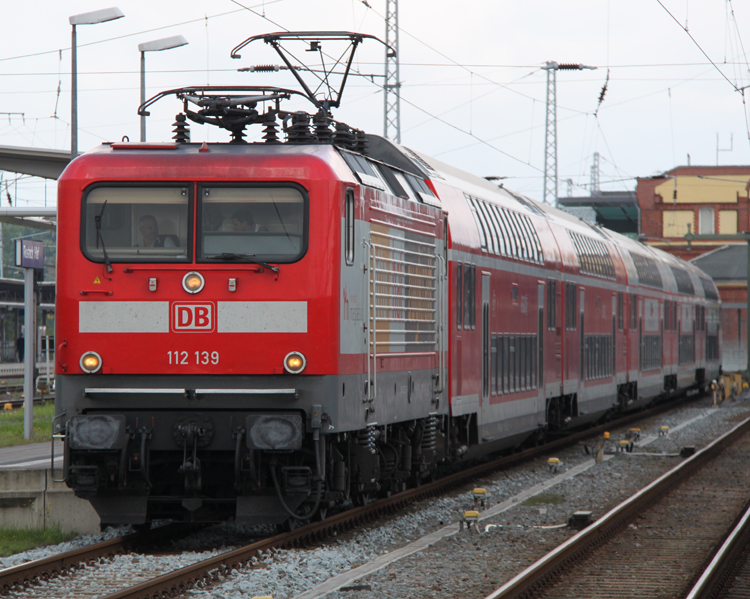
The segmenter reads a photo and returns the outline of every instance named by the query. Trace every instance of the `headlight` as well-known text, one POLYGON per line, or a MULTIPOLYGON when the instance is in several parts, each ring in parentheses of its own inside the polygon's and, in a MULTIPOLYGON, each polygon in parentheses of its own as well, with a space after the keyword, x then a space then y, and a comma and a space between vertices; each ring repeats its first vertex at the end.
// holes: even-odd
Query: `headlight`
POLYGON ((271 414, 254 414, 247 416, 246 421, 247 437, 246 441, 248 449, 271 450, 296 450, 301 448, 304 431, 302 416, 296 413, 273 413, 271 414))
POLYGON ((303 354, 296 352, 291 352, 285 357, 284 362, 284 367, 289 373, 293 374, 297 374, 304 370, 306 364, 306 360, 303 354))
POLYGON ((96 352, 92 351, 88 351, 83 354, 80 359, 80 366, 83 371, 89 373, 96 373, 101 368, 102 362, 101 356, 96 352))
POLYGON ((203 289, 205 282, 203 277, 200 273, 196 272, 189 272, 183 277, 182 284, 185 291, 191 294, 195 294, 199 292, 203 289))
POLYGON ((68 436, 71 449, 121 449, 127 445, 126 420, 125 415, 98 415, 82 415, 73 417, 70 421, 68 428, 68 436))

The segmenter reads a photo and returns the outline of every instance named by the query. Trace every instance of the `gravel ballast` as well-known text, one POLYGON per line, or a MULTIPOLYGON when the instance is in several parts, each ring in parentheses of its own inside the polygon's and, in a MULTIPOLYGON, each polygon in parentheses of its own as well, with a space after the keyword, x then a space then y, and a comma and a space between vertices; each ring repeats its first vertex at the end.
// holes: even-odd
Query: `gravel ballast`
MULTIPOLYGON (((597 518, 681 461, 675 455, 685 446, 702 447, 750 415, 750 400, 728 401, 713 410, 707 397, 638 424, 643 434, 657 437, 648 446, 637 442, 632 455, 613 451, 627 429, 611 431, 608 460, 595 464, 592 457, 595 439, 553 454, 563 463, 557 474, 547 466, 547 456, 477 481, 451 496, 421 502, 389 520, 346 533, 319 547, 266 553, 209 588, 190 591, 188 597, 232 599, 267 595, 277 599, 292 599, 304 593, 305 599, 321 596, 314 588, 335 576, 377 560, 390 560, 387 554, 457 521, 465 510, 474 508, 471 492, 472 485, 486 488, 492 505, 507 501, 528 489, 580 466, 591 464, 584 472, 559 482, 535 497, 514 503, 513 508, 480 521, 479 532, 464 529, 389 564, 326 595, 330 599, 378 599, 391 596, 405 599, 440 596, 483 597, 577 532, 569 527, 553 528, 566 523, 574 511, 588 510, 597 518), (656 436, 662 425, 671 427, 668 436, 656 436), (634 455, 639 452, 658 455, 634 455)), ((246 543, 261 530, 223 525, 206 529, 179 542, 172 548, 183 555, 159 556, 167 567, 178 567, 246 543)), ((2 568, 105 538, 86 537, 57 546, 0 559, 2 568)), ((114 577, 119 569, 129 570, 133 564, 115 559, 108 574, 114 577)), ((72 596, 59 594, 48 585, 45 597, 72 596)), ((33 596, 20 591, 15 597, 33 596)), ((104 533, 119 536, 122 530, 104 533)), ((78 596, 98 596, 84 592, 78 596)))

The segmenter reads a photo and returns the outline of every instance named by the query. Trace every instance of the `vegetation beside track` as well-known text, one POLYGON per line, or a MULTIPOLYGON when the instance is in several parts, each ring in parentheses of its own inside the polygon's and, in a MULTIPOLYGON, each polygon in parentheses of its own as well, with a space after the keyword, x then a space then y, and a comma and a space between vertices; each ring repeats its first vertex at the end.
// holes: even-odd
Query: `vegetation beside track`
POLYGON ((61 530, 59 526, 39 530, 25 529, 19 529, 0 527, 0 557, 11 555, 21 552, 40 547, 57 544, 71 539, 75 537, 77 533, 73 532, 65 532, 61 530))
POLYGON ((31 443, 46 442, 50 440, 52 420, 54 416, 54 402, 50 401, 39 405, 33 405, 33 432, 32 439, 28 440, 24 439, 24 409, 20 408, 8 410, 0 410, 0 447, 6 447, 31 443))

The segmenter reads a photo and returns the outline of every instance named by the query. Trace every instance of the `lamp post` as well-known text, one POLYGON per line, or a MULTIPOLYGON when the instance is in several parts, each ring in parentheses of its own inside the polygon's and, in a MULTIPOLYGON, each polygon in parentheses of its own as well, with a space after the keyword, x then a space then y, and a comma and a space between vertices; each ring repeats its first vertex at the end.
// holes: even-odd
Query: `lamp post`
MULTIPOLYGON (((183 46, 189 43, 182 35, 178 35, 139 44, 138 48, 141 54, 140 63, 140 104, 142 105, 146 102, 145 93, 145 53, 147 52, 168 50, 183 46)), ((147 113, 141 114, 140 125, 140 142, 146 142, 146 119, 147 113)))
POLYGON ((97 24, 121 18, 125 16, 119 8, 113 7, 105 9, 79 14, 69 17, 69 21, 72 27, 71 57, 72 63, 71 71, 72 75, 71 95, 71 160, 76 159, 78 152, 77 80, 77 40, 76 25, 97 24))

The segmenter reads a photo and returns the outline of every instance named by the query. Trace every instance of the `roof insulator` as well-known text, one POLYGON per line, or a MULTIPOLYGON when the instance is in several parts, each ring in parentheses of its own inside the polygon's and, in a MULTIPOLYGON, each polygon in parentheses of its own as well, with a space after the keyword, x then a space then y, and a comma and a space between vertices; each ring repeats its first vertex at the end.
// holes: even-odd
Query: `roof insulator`
POLYGON ((189 126, 187 122, 186 114, 180 113, 176 115, 173 125, 173 130, 174 134, 172 138, 177 143, 190 143, 190 133, 189 126))

